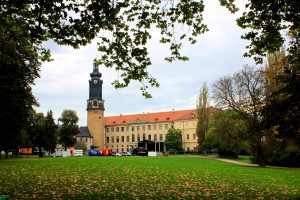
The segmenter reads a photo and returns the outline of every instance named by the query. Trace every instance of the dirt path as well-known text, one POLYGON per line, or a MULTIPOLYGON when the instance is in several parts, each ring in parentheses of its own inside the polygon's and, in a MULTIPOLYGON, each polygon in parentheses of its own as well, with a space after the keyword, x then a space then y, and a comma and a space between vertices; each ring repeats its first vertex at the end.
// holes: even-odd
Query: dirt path
MULTIPOLYGON (((216 159, 221 161, 230 163, 235 164, 246 166, 255 167, 259 167, 259 165, 258 164, 246 163, 233 160, 229 159, 221 158, 217 156, 203 156, 203 158, 207 158, 216 159)), ((290 168, 286 167, 272 166, 266 166, 266 168, 270 168, 283 169, 296 170, 300 170, 300 168, 290 168)))

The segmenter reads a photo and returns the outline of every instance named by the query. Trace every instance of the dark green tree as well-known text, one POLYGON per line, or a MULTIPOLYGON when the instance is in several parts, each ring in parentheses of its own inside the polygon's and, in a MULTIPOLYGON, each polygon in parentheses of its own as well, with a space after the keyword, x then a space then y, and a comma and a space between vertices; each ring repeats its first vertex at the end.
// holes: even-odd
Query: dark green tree
POLYGON ((230 156, 236 158, 240 152, 242 152, 246 150, 250 151, 250 148, 245 150, 245 147, 249 138, 248 134, 248 130, 249 126, 247 121, 242 118, 238 112, 231 110, 226 110, 222 111, 219 111, 214 114, 210 122, 209 135, 208 140, 206 146, 220 149, 219 150, 219 154, 222 156, 230 156))
POLYGON ((6 151, 11 151, 16 154, 18 146, 21 145, 26 132, 25 130, 30 126, 30 119, 33 105, 37 105, 37 101, 32 94, 31 86, 34 84, 34 80, 39 77, 40 59, 37 52, 37 47, 31 42, 29 32, 22 27, 22 21, 18 21, 17 19, 13 19, 9 16, 4 16, 0 13, 0 92, 0 98, 1 102, 0 109, 0 121, 1 127, 5 127, 5 131, 1 131, 0 148, 6 151))
POLYGON ((264 138, 267 149, 267 160, 269 165, 276 164, 274 165, 293 166, 297 166, 292 162, 300 157, 300 143, 299 137, 300 123, 299 106, 300 100, 298 92, 300 86, 299 75, 299 63, 295 63, 295 60, 291 60, 291 56, 285 54, 285 49, 282 47, 281 49, 271 54, 268 54, 268 62, 265 68, 264 76, 265 75, 266 98, 264 100, 264 106, 262 106, 261 129, 266 132, 267 137, 264 138))
POLYGON ((61 115, 61 116, 58 120, 63 123, 62 124, 59 130, 59 141, 65 148, 65 150, 69 147, 73 146, 76 143, 76 139, 73 137, 77 134, 80 133, 80 130, 78 125, 77 124, 79 119, 75 110, 65 109, 61 115))
MULTIPOLYGON (((278 50, 283 45, 286 40, 286 33, 297 39, 290 42, 288 48, 289 56, 299 61, 299 48, 300 14, 299 16, 300 5, 298 0, 291 0, 287 1, 283 0, 275 1, 253 0, 249 0, 245 5, 246 10, 241 17, 237 18, 237 24, 242 28, 250 30, 244 34, 242 38, 250 41, 250 43, 246 48, 250 50, 243 55, 248 56, 253 56, 257 63, 263 63, 263 58, 267 56, 267 53, 272 53, 278 50)), ((238 10, 234 4, 235 0, 220 0, 222 6, 226 6, 231 12, 235 12, 238 10)))
POLYGON ((197 109, 198 119, 197 124, 196 133, 198 137, 198 142, 199 150, 203 149, 202 148, 202 146, 206 138, 207 130, 208 132, 209 117, 210 113, 209 112, 209 95, 208 88, 205 81, 205 83, 201 87, 199 96, 197 100, 197 109))
POLYGON ((165 144, 167 151, 171 150, 178 151, 182 151, 183 149, 182 145, 183 147, 182 131, 178 129, 170 128, 172 129, 169 129, 166 135, 165 144))
POLYGON ((55 123, 53 116, 53 112, 51 111, 52 110, 48 111, 44 121, 43 127, 46 140, 43 146, 47 152, 48 150, 50 154, 53 151, 54 153, 57 142, 58 132, 58 128, 56 124, 55 123))
POLYGON ((32 120, 32 125, 30 129, 30 133, 32 142, 34 147, 38 147, 39 153, 39 157, 43 157, 43 153, 42 148, 44 148, 45 143, 47 139, 47 137, 44 130, 45 130, 44 128, 45 118, 43 113, 38 113, 34 112, 32 120))

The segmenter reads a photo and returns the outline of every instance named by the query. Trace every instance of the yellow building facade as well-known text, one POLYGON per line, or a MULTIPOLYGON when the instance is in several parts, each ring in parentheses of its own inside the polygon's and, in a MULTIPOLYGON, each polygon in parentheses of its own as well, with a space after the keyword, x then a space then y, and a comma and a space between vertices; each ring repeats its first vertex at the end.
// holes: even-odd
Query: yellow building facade
POLYGON ((197 138, 196 133, 197 119, 196 110, 195 109, 191 110, 181 110, 175 111, 175 110, 164 112, 147 113, 127 115, 112 116, 108 117, 104 117, 105 129, 105 147, 113 149, 117 152, 129 151, 137 147, 139 141, 150 140, 156 142, 164 142, 167 133, 170 128, 178 129, 182 131, 183 141, 183 147, 185 151, 192 151, 197 150, 197 138))

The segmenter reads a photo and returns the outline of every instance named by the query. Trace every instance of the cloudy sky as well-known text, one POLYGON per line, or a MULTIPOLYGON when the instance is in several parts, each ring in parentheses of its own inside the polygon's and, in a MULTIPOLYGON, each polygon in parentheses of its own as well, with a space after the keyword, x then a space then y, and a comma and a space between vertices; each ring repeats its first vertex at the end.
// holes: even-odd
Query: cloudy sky
MULTIPOLYGON (((153 112, 188 109, 192 109, 196 107, 196 101, 201 85, 206 81, 208 85, 225 75, 229 75, 239 70, 245 64, 253 65, 252 59, 244 58, 243 53, 248 42, 239 38, 245 31, 239 28, 236 24, 235 20, 241 13, 233 15, 223 7, 220 6, 218 0, 205 1, 204 23, 206 23, 210 31, 203 35, 199 36, 196 44, 192 45, 186 44, 181 53, 189 57, 191 61, 185 62, 178 61, 170 63, 163 60, 169 54, 168 47, 158 43, 159 36, 156 30, 151 30, 153 39, 148 46, 153 65, 148 70, 151 75, 155 77, 160 84, 160 88, 150 88, 149 90, 153 97, 152 99, 145 99, 141 94, 139 83, 133 82, 128 88, 120 89, 116 89, 110 84, 119 76, 116 71, 100 66, 98 70, 102 73, 103 87, 103 98, 105 101, 105 116, 110 116, 123 114, 130 114, 148 112, 153 112)), ((45 45, 51 49, 54 61, 49 63, 44 63, 41 69, 41 78, 36 80, 36 84, 33 88, 33 93, 40 103, 40 107, 36 108, 37 112, 43 112, 45 115, 49 109, 53 111, 56 123, 64 109, 71 109, 76 111, 79 118, 79 126, 86 126, 87 120, 86 102, 89 94, 88 82, 93 66, 93 60, 97 55, 97 49, 96 42, 82 48, 75 50, 70 47, 58 46, 50 42, 45 45)))

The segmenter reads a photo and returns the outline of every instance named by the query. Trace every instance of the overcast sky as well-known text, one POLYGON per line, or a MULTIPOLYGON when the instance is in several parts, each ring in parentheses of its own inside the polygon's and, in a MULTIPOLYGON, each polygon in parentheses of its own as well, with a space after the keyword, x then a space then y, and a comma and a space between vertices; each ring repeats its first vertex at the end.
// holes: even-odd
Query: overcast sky
MULTIPOLYGON (((103 98, 105 101, 105 116, 110 116, 123 114, 130 114, 148 112, 153 112, 188 109, 194 109, 196 106, 196 101, 201 85, 206 81, 208 85, 225 75, 229 75, 240 70, 244 64, 248 64, 253 65, 253 60, 248 58, 244 58, 243 53, 248 42, 239 38, 245 31, 238 27, 235 20, 241 12, 236 15, 232 15, 229 11, 219 5, 219 0, 210 0, 205 2, 204 24, 206 23, 210 31, 203 35, 199 36, 196 44, 192 45, 186 44, 181 53, 189 57, 191 61, 185 62, 178 61, 171 63, 164 61, 164 58, 169 55, 168 46, 161 45, 157 41, 159 37, 157 31, 153 30, 151 32, 153 39, 148 46, 153 65, 148 70, 151 75, 155 77, 160 84, 159 88, 148 89, 154 98, 146 99, 141 95, 140 84, 135 82, 127 88, 116 90, 110 83, 118 77, 117 71, 100 66, 98 70, 102 73, 103 87, 103 98)), ((70 47, 58 46, 48 41, 47 45, 52 51, 53 62, 43 64, 41 70, 41 78, 36 80, 36 84, 33 88, 33 93, 41 106, 36 108, 37 112, 42 112, 46 115, 47 111, 52 110, 56 121, 61 115, 64 109, 71 109, 76 111, 79 118, 79 126, 87 126, 87 115, 86 106, 89 93, 89 87, 88 83, 93 66, 93 60, 97 55, 97 47, 95 43, 75 50, 70 47)))

